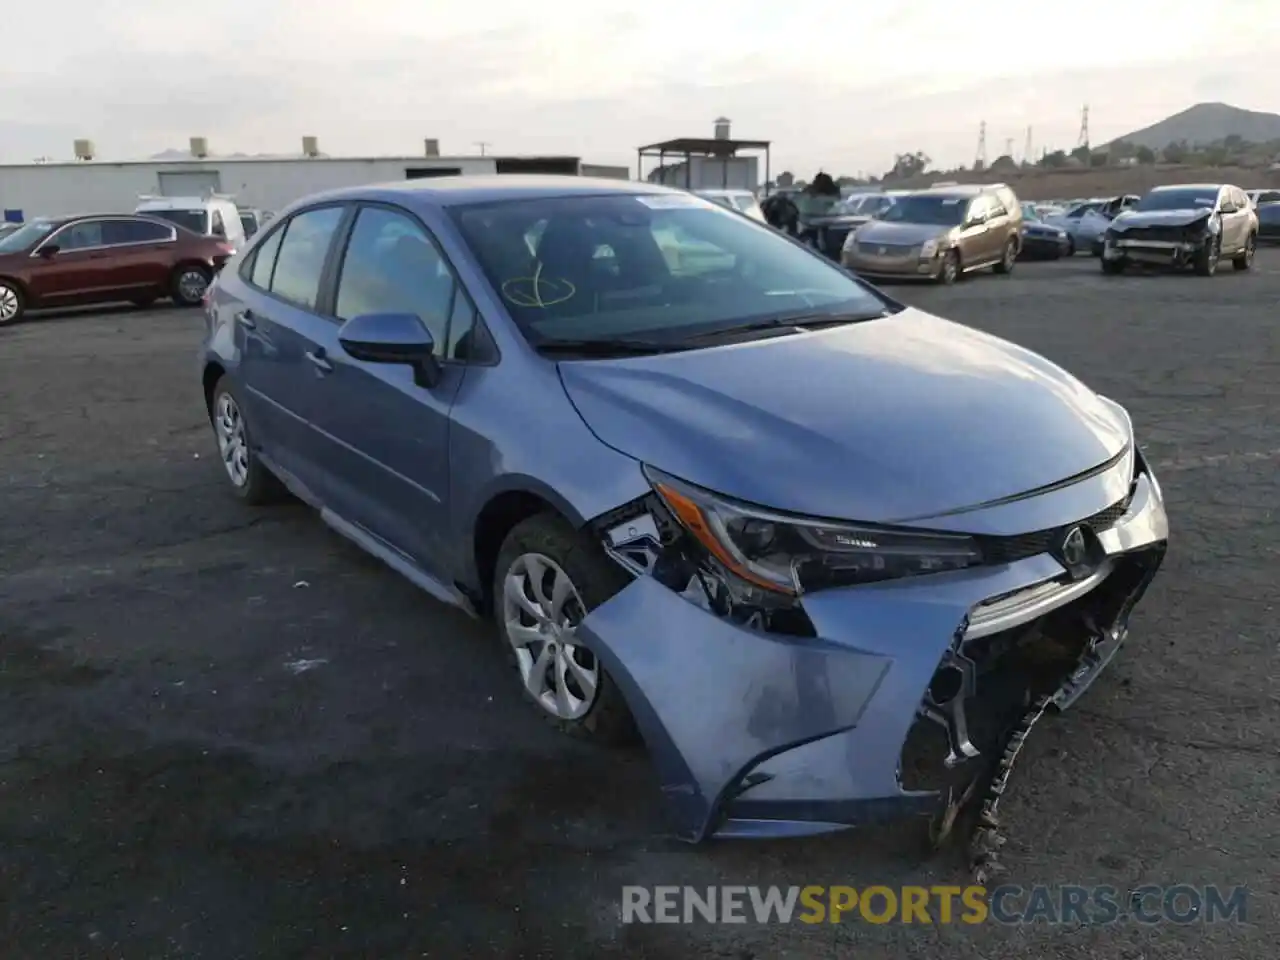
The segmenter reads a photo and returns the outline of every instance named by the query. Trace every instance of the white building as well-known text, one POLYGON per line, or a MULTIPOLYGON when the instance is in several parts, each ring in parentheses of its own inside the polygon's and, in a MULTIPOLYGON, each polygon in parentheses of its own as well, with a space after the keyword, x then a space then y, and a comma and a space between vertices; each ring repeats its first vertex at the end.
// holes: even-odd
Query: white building
POLYGON ((132 211, 140 195, 192 195, 213 191, 232 195, 241 207, 277 210, 310 193, 347 186, 457 174, 553 173, 630 179, 629 168, 588 164, 575 157, 440 157, 436 142, 428 140, 422 156, 335 158, 319 155, 314 138, 304 138, 304 155, 293 157, 210 157, 202 138, 192 138, 191 155, 172 159, 108 162, 94 158, 91 144, 76 141, 77 161, 0 165, 0 208, 6 221, 88 212, 132 211))

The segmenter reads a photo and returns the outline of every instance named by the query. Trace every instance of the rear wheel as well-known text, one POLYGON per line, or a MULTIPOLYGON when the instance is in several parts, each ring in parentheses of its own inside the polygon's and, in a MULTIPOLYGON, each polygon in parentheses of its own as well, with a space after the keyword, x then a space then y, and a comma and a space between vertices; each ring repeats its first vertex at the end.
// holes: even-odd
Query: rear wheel
POLYGON ((636 727, 621 693, 593 651, 577 640, 576 629, 587 615, 627 585, 629 576, 594 544, 558 516, 546 512, 516 524, 503 543, 496 566, 493 609, 499 631, 506 644, 508 657, 516 667, 525 696, 546 721, 570 736, 611 745, 625 745, 637 739, 636 727))
POLYGON ((1251 233, 1247 239, 1245 249, 1233 259, 1233 267, 1238 271, 1250 270, 1253 262, 1256 250, 1256 235, 1251 233))
POLYGON ((207 268, 197 265, 182 265, 175 269, 171 278, 171 296, 174 302, 182 306, 195 306, 200 304, 211 279, 211 273, 207 268))
POLYGON ((1001 259, 993 268, 995 273, 1005 275, 1012 273, 1015 265, 1018 251, 1017 240, 1011 237, 1006 243, 1004 247, 1001 259))
POLYGON ((16 322, 21 318, 25 310, 25 298, 21 289, 17 284, 9 281, 0 280, 0 326, 16 322))
POLYGON ((233 493, 242 501, 251 505, 262 505, 284 499, 286 492, 279 480, 261 463, 254 449, 241 403, 228 377, 223 376, 214 387, 211 405, 211 419, 222 463, 233 493))

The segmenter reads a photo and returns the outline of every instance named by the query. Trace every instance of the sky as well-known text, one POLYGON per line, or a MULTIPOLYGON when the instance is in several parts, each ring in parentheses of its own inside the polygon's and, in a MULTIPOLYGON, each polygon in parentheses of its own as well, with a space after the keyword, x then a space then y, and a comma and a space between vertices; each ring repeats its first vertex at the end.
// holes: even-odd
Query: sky
POLYGON ((1205 100, 1280 113, 1280 0, 1259 0, 1021 3, 1004 0, 916 0, 888 13, 840 0, 794 0, 785 6, 716 0, 648 5, 631 0, 545 0, 539 5, 513 0, 222 0, 198 10, 172 0, 60 0, 22 6, 0 59, 0 162, 28 162, 41 155, 70 160, 74 138, 91 138, 101 159, 136 159, 206 136, 213 153, 297 153, 302 135, 314 135, 329 155, 421 154, 423 137, 438 138, 443 154, 475 154, 482 140, 496 154, 569 153, 597 163, 636 164, 636 146, 681 136, 710 136, 715 117, 728 116, 735 137, 773 141, 773 172, 883 173, 898 153, 922 150, 942 168, 973 162, 980 121, 987 124, 987 159, 1003 154, 1008 139, 1020 160, 1030 125, 1034 150, 1075 147, 1082 105, 1089 104, 1091 142, 1100 143, 1205 100))

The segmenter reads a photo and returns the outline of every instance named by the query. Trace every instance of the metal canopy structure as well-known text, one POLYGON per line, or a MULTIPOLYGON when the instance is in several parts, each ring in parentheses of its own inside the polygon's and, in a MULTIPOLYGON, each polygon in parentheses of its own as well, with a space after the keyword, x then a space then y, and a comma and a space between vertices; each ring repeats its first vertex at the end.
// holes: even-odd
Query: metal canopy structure
MULTIPOLYGON (((735 157, 739 151, 763 151, 765 163, 764 183, 770 182, 770 158, 771 142, 762 140, 742 140, 726 138, 678 138, 641 147, 637 150, 637 179, 644 180, 643 163, 646 158, 658 160, 659 167, 665 166, 668 159, 685 161, 685 187, 690 189, 692 182, 692 161, 694 157, 717 159, 727 159, 735 157)), ((723 167, 724 187, 728 187, 728 164, 723 167)))

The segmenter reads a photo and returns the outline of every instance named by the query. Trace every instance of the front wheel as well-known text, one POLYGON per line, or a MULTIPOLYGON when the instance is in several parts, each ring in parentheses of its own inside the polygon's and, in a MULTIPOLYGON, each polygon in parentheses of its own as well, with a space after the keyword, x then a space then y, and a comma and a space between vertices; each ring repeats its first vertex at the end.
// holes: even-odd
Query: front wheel
POLYGON ((1124 259, 1108 259, 1104 256, 1101 260, 1101 265, 1102 273, 1106 275, 1119 275, 1123 273, 1127 264, 1124 259))
POLYGON ((211 273, 207 268, 197 265, 184 265, 175 269, 171 281, 171 296, 175 303, 182 306, 196 306, 200 304, 211 280, 211 273))
POLYGON ((1072 257, 1076 254, 1076 249, 1074 239, 1069 234, 1068 236, 1066 246, 1066 251, 1065 256, 1072 257))
POLYGON ((1256 250, 1256 236, 1252 233, 1248 236, 1244 250, 1233 259, 1233 266, 1235 270, 1240 271, 1250 270, 1253 262, 1256 250))
POLYGON ((25 300, 22 290, 14 283, 7 281, 0 281, 0 327, 15 322, 21 318, 25 310, 25 300))
POLYGON ((960 263, 958 251, 950 250, 945 254, 935 279, 940 285, 953 285, 957 280, 960 274, 960 263))
POLYGON ((1007 275, 1013 272, 1018 252, 1016 239, 1010 238, 1005 244, 1001 259, 993 268, 995 273, 1003 275, 1007 275))
POLYGON ((1211 277, 1216 273, 1220 257, 1220 239, 1215 239, 1207 243, 1196 253, 1193 263, 1195 273, 1200 276, 1211 277))
POLYGON ((525 695, 546 721, 570 736, 616 746, 635 742, 638 733, 621 693, 594 652, 578 641, 575 630, 588 614, 626 586, 629 576, 591 541, 554 514, 540 514, 516 524, 503 543, 496 566, 493 607, 497 625, 519 677, 525 695))

